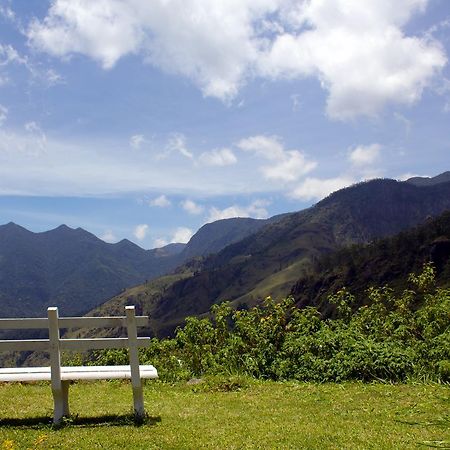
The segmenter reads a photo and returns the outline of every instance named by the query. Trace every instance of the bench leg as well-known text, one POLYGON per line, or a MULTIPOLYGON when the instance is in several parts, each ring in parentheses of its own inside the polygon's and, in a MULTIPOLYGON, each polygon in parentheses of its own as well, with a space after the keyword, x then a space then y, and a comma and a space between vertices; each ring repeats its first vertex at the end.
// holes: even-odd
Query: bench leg
POLYGON ((140 386, 133 386, 132 388, 133 392, 134 412, 137 419, 143 419, 145 415, 144 403, 143 392, 142 382, 141 381, 140 386))
POLYGON ((54 424, 59 424, 64 416, 68 416, 70 414, 69 407, 68 397, 69 387, 70 381, 61 381, 61 389, 54 389, 52 390, 54 402, 54 418, 53 420, 54 424))

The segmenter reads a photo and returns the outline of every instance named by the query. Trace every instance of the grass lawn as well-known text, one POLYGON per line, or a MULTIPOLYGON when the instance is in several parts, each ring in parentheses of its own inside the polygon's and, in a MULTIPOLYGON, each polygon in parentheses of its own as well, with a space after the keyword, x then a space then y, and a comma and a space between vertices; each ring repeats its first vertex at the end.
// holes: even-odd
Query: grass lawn
POLYGON ((173 385, 148 381, 145 390, 146 407, 149 417, 145 424, 135 427, 129 416, 132 402, 130 385, 125 382, 79 382, 70 387, 71 418, 59 430, 51 426, 52 402, 49 384, 0 384, 0 449, 204 449, 243 449, 247 448, 278 449, 385 449, 450 448, 450 387, 441 385, 402 385, 353 383, 320 385, 304 383, 249 382, 236 392, 231 386, 218 379, 192 386, 182 383, 173 385))

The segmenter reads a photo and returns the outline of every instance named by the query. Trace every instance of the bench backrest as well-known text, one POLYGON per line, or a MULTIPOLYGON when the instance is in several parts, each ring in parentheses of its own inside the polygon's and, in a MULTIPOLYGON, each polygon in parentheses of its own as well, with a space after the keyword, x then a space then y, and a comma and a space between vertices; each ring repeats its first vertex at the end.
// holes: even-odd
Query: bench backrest
POLYGON ((135 306, 125 306, 126 315, 122 317, 75 317, 59 318, 58 307, 48 307, 48 318, 0 319, 0 329, 49 329, 49 339, 9 340, 0 340, 0 351, 22 351, 26 350, 45 351, 50 352, 50 359, 52 388, 56 390, 61 389, 61 350, 80 350, 97 349, 128 348, 131 376, 133 386, 140 386, 140 381, 138 348, 148 346, 150 342, 150 337, 137 337, 137 327, 148 325, 148 316, 135 316, 135 306), (115 338, 61 339, 60 334, 60 328, 77 328, 80 327, 126 327, 128 338, 115 338))
POLYGON ((12 339, 0 340, 0 351, 44 351, 51 352, 57 344, 58 350, 69 350, 112 349, 125 348, 130 346, 145 347, 149 345, 151 339, 147 337, 137 337, 137 327, 147 326, 149 321, 148 316, 135 316, 135 306, 125 306, 126 316, 104 317, 59 317, 57 307, 48 307, 48 318, 14 318, 0 319, 0 330, 22 329, 49 329, 49 339, 26 339, 18 340, 12 339), (115 328, 122 327, 127 329, 127 338, 87 338, 61 339, 59 330, 70 328, 115 328))
POLYGON ((68 402, 67 397, 68 381, 62 382, 61 375, 61 350, 80 350, 97 349, 128 348, 129 352, 130 371, 134 402, 135 413, 142 418, 144 414, 144 403, 138 353, 138 348, 148 346, 151 338, 137 336, 137 327, 148 325, 148 316, 135 316, 135 306, 125 306, 126 315, 122 317, 75 317, 59 318, 58 307, 48 307, 48 318, 0 319, 0 329, 49 329, 49 339, 7 340, 0 340, 0 351, 12 351, 35 350, 46 351, 50 353, 50 360, 51 382, 55 406, 54 422, 58 423, 64 414, 68 414, 68 402), (60 339, 60 328, 93 328, 96 327, 125 327, 127 331, 127 338, 116 338, 60 339))

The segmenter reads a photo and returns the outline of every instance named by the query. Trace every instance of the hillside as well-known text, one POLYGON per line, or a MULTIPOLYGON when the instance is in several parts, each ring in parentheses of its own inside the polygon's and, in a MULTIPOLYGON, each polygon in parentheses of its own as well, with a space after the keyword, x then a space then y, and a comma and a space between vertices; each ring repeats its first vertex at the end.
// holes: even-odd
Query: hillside
MULTIPOLYGON (((391 180, 373 180, 338 191, 309 209, 283 217, 275 223, 269 223, 257 232, 205 259, 193 275, 169 285, 157 300, 152 299, 152 307, 148 309, 152 316, 156 334, 163 336, 168 334, 189 315, 199 315, 207 312, 212 304, 231 299, 235 306, 251 305, 268 295, 280 298, 289 294, 292 286, 305 272, 310 263, 323 255, 352 244, 368 242, 381 237, 393 235, 423 222, 430 216, 435 216, 450 208, 450 182, 421 187, 391 180)), ((141 293, 146 291, 141 286, 141 293)))
POLYGON ((450 171, 446 171, 446 172, 440 174, 434 177, 414 177, 410 178, 405 181, 407 183, 413 184, 417 186, 429 186, 442 183, 450 182, 450 171))
POLYGON ((382 286, 388 284, 396 290, 401 290, 407 287, 408 274, 414 272, 420 272, 423 264, 427 262, 432 262, 436 270, 436 283, 441 286, 450 286, 450 210, 435 219, 429 219, 423 224, 410 230, 402 232, 392 237, 381 239, 365 245, 361 244, 351 246, 325 256, 316 261, 311 267, 308 275, 299 279, 292 288, 291 294, 295 299, 298 306, 312 305, 320 307, 325 312, 330 308, 326 298, 342 287, 348 287, 357 298, 357 304, 363 304, 366 300, 366 290, 371 286, 382 286))

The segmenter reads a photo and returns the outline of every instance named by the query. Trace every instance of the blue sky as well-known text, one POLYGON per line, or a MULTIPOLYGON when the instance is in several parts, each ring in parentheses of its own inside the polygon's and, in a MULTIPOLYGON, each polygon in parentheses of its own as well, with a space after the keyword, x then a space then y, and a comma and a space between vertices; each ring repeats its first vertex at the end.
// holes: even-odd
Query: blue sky
POLYGON ((405 178, 412 175, 434 175, 449 169, 450 77, 448 58, 450 47, 450 2, 446 0, 220 0, 53 0, 0 0, 0 223, 14 221, 34 231, 44 231, 64 223, 73 227, 82 227, 111 243, 126 237, 147 249, 175 241, 184 242, 204 223, 222 218, 244 216, 261 218, 308 207, 331 192, 356 182, 376 177, 405 178))

